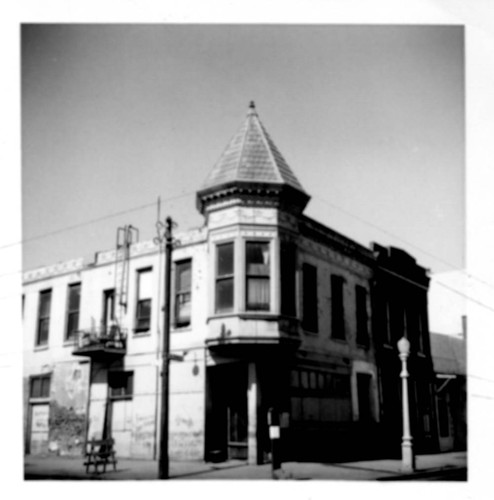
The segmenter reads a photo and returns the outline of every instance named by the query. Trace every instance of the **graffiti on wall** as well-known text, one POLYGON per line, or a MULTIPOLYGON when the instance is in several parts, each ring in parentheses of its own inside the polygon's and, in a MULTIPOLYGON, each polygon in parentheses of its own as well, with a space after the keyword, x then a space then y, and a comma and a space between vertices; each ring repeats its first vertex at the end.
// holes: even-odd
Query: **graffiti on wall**
POLYGON ((197 431, 172 431, 169 438, 170 458, 178 460, 188 460, 201 459, 203 456, 203 432, 199 430, 197 431))

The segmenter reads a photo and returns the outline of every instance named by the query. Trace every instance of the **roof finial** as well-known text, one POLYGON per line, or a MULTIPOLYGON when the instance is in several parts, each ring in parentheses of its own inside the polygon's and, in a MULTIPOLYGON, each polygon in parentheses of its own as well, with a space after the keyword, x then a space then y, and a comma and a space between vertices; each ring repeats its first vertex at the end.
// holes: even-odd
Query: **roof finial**
POLYGON ((256 114, 255 104, 253 100, 251 100, 249 106, 248 116, 252 116, 252 115, 256 114))

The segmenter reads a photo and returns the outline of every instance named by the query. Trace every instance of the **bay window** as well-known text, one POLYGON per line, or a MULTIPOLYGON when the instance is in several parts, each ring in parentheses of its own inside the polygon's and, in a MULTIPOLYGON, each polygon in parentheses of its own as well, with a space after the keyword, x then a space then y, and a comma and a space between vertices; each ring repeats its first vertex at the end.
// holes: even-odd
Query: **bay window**
POLYGON ((269 311, 270 307, 270 247, 269 242, 246 242, 246 310, 269 311))
POLYGON ((223 244, 217 246, 216 265, 215 310, 220 313, 225 312, 229 312, 233 310, 234 300, 234 245, 232 242, 223 244))

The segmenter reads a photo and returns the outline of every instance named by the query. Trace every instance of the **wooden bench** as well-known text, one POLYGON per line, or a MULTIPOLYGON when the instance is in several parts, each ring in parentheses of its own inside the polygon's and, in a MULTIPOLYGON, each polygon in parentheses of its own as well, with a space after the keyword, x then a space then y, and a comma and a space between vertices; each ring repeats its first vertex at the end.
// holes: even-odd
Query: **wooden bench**
POLYGON ((114 449, 114 439, 97 440, 93 439, 87 443, 84 464, 86 467, 86 473, 88 473, 91 466, 93 466, 96 473, 98 473, 98 466, 103 465, 103 473, 106 472, 106 468, 107 464, 113 464, 113 469, 116 470, 116 464, 117 462, 114 449))

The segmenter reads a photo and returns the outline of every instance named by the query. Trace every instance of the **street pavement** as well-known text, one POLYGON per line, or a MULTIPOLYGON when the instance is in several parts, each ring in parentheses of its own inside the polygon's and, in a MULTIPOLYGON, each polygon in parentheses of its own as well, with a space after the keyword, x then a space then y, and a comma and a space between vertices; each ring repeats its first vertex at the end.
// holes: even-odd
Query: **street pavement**
MULTIPOLYGON (((465 451, 430 455, 420 455, 416 457, 416 469, 414 473, 404 474, 401 469, 401 460, 387 459, 339 463, 319 463, 285 462, 276 474, 278 479, 307 480, 369 480, 392 481, 414 480, 431 481, 465 481, 467 477, 467 456, 465 451)), ((29 480, 156 480, 158 476, 158 462, 150 460, 119 459, 115 472, 110 465, 104 473, 86 473, 82 457, 47 456, 43 457, 27 455, 24 461, 24 479, 29 480)), ((273 479, 271 464, 248 465, 245 461, 231 461, 218 464, 207 463, 199 461, 181 462, 171 461, 169 471, 170 480, 218 479, 267 480, 273 479)))

